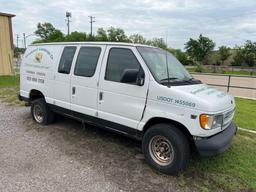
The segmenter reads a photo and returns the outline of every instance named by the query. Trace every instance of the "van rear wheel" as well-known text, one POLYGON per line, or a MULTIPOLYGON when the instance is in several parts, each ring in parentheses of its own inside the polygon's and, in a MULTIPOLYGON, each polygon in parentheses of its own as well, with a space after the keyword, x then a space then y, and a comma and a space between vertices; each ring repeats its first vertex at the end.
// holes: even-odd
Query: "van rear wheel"
POLYGON ((44 98, 40 98, 33 101, 31 107, 31 113, 33 120, 39 124, 46 125, 52 123, 54 120, 54 114, 49 108, 46 103, 44 98))
POLYGON ((149 128, 143 136, 142 147, 145 158, 149 165, 155 169, 161 172, 174 175, 176 174, 186 166, 189 160, 190 154, 190 150, 189 145, 187 139, 183 133, 176 127, 170 124, 156 124, 149 128))

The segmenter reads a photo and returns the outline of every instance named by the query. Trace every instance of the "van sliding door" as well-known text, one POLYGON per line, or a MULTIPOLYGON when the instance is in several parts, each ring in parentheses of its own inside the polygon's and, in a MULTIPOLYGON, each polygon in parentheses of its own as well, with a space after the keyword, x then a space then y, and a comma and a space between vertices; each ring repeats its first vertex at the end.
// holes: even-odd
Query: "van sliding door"
POLYGON ((71 82, 71 110, 73 111, 74 115, 80 118, 87 120, 93 117, 97 117, 97 113, 98 87, 98 83, 100 71, 101 64, 103 56, 106 46, 104 45, 82 45, 79 50, 75 64, 72 71, 71 82))

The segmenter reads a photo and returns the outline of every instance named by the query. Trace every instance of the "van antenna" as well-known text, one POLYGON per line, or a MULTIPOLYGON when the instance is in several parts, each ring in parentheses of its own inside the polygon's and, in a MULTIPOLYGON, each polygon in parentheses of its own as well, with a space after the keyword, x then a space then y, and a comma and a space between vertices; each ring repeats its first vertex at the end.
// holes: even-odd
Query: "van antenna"
POLYGON ((167 42, 168 38, 168 31, 167 29, 166 40, 166 46, 165 55, 166 59, 165 57, 166 65, 167 73, 168 83, 168 87, 170 87, 170 81, 169 72, 168 61, 168 57, 167 53, 168 49, 168 40, 167 42))

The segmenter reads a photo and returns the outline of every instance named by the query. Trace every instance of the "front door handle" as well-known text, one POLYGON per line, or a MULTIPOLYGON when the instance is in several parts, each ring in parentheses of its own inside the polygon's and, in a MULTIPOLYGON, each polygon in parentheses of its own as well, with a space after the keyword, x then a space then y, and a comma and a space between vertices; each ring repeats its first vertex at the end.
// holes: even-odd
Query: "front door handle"
POLYGON ((72 87, 72 95, 75 95, 76 91, 76 87, 72 87))

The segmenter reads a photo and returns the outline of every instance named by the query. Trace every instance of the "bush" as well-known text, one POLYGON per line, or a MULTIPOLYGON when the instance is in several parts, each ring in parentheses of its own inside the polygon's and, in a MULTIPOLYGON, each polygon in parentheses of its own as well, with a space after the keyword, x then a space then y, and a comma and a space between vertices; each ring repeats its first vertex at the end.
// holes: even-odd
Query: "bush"
POLYGON ((204 70, 204 67, 200 64, 196 64, 195 72, 200 72, 201 74, 204 70))

